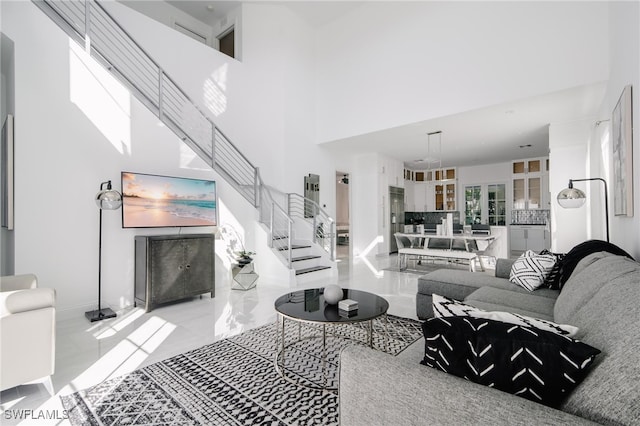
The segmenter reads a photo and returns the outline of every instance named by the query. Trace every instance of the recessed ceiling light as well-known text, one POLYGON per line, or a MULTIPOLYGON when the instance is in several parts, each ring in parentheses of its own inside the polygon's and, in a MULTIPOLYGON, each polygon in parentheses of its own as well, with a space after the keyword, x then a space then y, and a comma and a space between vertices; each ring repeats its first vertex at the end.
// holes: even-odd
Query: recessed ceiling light
POLYGON ((210 4, 206 6, 206 8, 209 12, 213 12, 214 10, 214 6, 210 4))
POLYGON ((530 144, 526 144, 524 145, 520 145, 519 148, 529 148, 533 146, 530 144))

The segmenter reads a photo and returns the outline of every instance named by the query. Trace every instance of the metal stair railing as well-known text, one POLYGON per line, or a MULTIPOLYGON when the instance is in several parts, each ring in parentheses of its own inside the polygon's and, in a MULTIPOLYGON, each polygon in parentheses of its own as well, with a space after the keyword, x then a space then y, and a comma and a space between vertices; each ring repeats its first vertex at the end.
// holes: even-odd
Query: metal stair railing
POLYGON ((312 233, 311 238, 312 242, 321 246, 329 255, 333 262, 336 258, 336 227, 335 220, 313 200, 304 197, 298 194, 288 193, 287 212, 290 217, 303 219, 311 224, 312 233))
POLYGON ((31 0, 35 5, 55 22, 72 39, 84 47, 89 54, 106 68, 167 126, 254 206, 259 209, 261 222, 269 227, 272 246, 282 253, 291 269, 291 235, 293 220, 284 208, 275 201, 268 187, 263 183, 258 170, 214 123, 201 110, 162 68, 96 0, 67 0, 63 1, 41 0, 31 0))
POLYGON ((71 0, 65 1, 31 0, 35 4, 74 40, 85 47, 92 57, 105 67, 166 125, 203 159, 219 173, 253 205, 257 207, 256 169, 251 163, 226 136, 200 109, 162 68, 128 33, 106 10, 100 3, 94 0, 71 0))
POLYGON ((292 248, 293 220, 279 204, 274 199, 272 193, 267 186, 263 183, 259 173, 257 174, 259 197, 259 221, 268 227, 270 234, 270 246, 280 253, 285 260, 288 267, 292 269, 292 248))

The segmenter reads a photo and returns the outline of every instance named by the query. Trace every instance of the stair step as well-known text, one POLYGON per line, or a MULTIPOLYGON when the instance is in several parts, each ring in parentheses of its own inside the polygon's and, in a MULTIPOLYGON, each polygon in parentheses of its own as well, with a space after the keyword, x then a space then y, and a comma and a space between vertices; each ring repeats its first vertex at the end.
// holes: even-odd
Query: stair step
POLYGON ((315 266, 313 267, 306 268, 304 269, 296 270, 296 275, 300 275, 313 272, 332 268, 329 266, 315 266))
POLYGON ((288 238, 288 236, 275 236, 271 238, 275 241, 276 240, 283 240, 288 238))
MULTIPOLYGON (((291 249, 298 249, 307 248, 311 248, 311 246, 309 245, 292 245, 291 249)), ((287 250, 289 248, 286 246, 284 247, 279 247, 278 250, 283 251, 287 250)))
POLYGON ((317 255, 309 255, 307 256, 303 256, 290 259, 292 260, 292 262, 309 260, 321 258, 321 256, 317 255))

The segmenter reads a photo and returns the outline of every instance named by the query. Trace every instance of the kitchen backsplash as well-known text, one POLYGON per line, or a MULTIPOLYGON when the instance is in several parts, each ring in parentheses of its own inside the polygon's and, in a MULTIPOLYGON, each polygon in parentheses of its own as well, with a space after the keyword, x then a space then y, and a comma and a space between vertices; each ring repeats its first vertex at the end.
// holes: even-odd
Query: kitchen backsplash
POLYGON ((541 224, 543 225, 549 222, 550 214, 550 210, 539 210, 512 210, 511 215, 511 224, 541 224))
POLYGON ((405 224, 438 224, 442 223, 442 218, 446 219, 448 213, 453 213, 453 223, 460 223, 460 213, 458 210, 453 212, 405 212, 405 224))

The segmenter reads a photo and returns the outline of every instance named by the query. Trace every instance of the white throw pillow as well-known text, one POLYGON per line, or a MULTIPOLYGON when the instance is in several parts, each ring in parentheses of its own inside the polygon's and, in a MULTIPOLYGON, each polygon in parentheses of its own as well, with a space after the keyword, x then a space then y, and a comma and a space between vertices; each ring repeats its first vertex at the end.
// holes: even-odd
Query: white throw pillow
POLYGON ((489 319, 526 327, 530 327, 552 332, 569 337, 575 336, 579 330, 578 327, 562 324, 557 324, 551 321, 531 317, 514 313, 498 311, 486 311, 453 299, 434 294, 432 296, 433 311, 436 318, 443 317, 465 316, 479 318, 489 319))
POLYGON ((544 283, 545 279, 552 269, 556 262, 556 256, 544 254, 537 254, 529 249, 519 257, 513 264, 510 273, 509 281, 526 289, 532 291, 539 287, 544 283))

